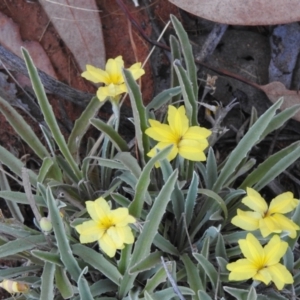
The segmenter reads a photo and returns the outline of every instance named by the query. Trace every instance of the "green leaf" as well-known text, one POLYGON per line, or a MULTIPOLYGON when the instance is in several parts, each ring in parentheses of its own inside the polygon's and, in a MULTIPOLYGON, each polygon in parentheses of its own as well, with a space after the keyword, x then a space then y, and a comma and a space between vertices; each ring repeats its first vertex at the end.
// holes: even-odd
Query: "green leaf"
POLYGON ((68 141, 68 147, 72 156, 79 162, 80 160, 79 155, 79 151, 82 138, 87 131, 90 125, 90 119, 95 117, 101 107, 106 102, 100 102, 96 96, 91 99, 91 100, 81 115, 75 122, 74 126, 70 134, 68 141))
POLYGON ((30 250, 37 247, 37 245, 43 244, 46 242, 45 239, 44 235, 34 235, 24 238, 20 238, 13 241, 10 241, 0 247, 0 258, 1 258, 19 253, 28 250, 30 250))
POLYGON ((64 299, 68 299, 72 297, 73 297, 74 293, 72 285, 70 282, 65 269, 61 267, 56 265, 55 272, 55 282, 56 286, 60 293, 63 298, 64 299))
POLYGON ((40 167, 38 176, 37 180, 39 183, 43 183, 48 174, 50 169, 53 165, 54 163, 52 158, 48 157, 47 157, 43 159, 43 162, 41 167, 40 167))
POLYGON ((151 171, 157 162, 167 157, 171 150, 172 146, 169 146, 164 149, 158 152, 155 156, 150 159, 143 169, 141 173, 135 188, 135 193, 134 198, 132 202, 129 207, 129 213, 135 217, 140 218, 141 213, 148 190, 148 187, 150 183, 150 177, 151 171))
POLYGON ((46 262, 44 266, 43 272, 41 278, 41 292, 40 299, 54 299, 54 281, 55 265, 49 262, 46 262))
POLYGON ((217 193, 222 189, 224 184, 234 172, 237 167, 255 144, 256 144, 262 134, 267 127, 269 123, 275 115, 276 111, 282 104, 283 100, 279 100, 266 111, 255 123, 244 136, 234 150, 230 154, 227 160, 220 173, 220 174, 213 187, 213 190, 217 193))
POLYGON ((198 293, 198 298, 202 300, 212 300, 212 299, 205 291, 199 290, 198 293))
POLYGON ((86 266, 82 271, 78 279, 77 285, 78 283, 78 288, 81 300, 94 300, 93 296, 92 295, 88 284, 83 275, 87 273, 88 272, 88 268, 86 266))
MULTIPOLYGON (((163 216, 166 210, 167 205, 170 200, 171 195, 178 176, 178 172, 176 169, 171 175, 169 179, 163 187, 155 200, 153 205, 145 221, 143 229, 136 242, 132 256, 131 262, 129 268, 130 268, 147 256, 150 252, 151 246, 157 232, 163 216)), ((131 288, 135 279, 136 275, 130 275, 126 273, 121 283, 119 294, 120 298, 124 297, 131 288)), ((165 149, 159 153, 157 154, 162 154, 165 149)))
POLYGON ((210 147, 208 151, 206 167, 207 183, 206 185, 207 189, 212 189, 212 188, 214 184, 217 179, 218 172, 217 169, 217 164, 213 149, 210 147))
POLYGON ((40 141, 40 140, 36 135, 32 129, 20 114, 6 101, 0 96, 0 110, 4 115, 7 120, 17 133, 28 145, 39 158, 42 159, 50 155, 48 151, 40 141))
POLYGON ((129 151, 126 141, 114 130, 114 128, 109 125, 106 124, 106 123, 99 119, 92 118, 91 120, 90 118, 90 123, 99 130, 103 132, 110 140, 116 148, 118 151, 122 151, 127 152, 129 151))
POLYGON ((248 187, 252 187, 256 183, 256 189, 259 188, 258 191, 270 181, 273 176, 273 179, 285 170, 300 156, 300 152, 299 145, 300 147, 300 142, 296 142, 270 156, 263 162, 253 171, 248 175, 242 183, 239 188, 244 190, 248 187), (262 183, 264 185, 261 187, 262 183))
POLYGON ((198 111, 196 99, 193 91, 193 87, 192 84, 189 79, 187 73, 183 68, 179 60, 175 60, 173 64, 180 83, 182 93, 184 101, 186 112, 186 114, 192 126, 196 126, 198 125, 197 116, 198 111))
MULTIPOLYGON (((21 171, 24 166, 24 163, 20 160, 17 158, 7 150, 4 147, 0 146, 0 161, 5 165, 14 173, 21 178, 22 178, 22 173, 21 171)), ((29 170, 28 169, 29 179, 31 184, 35 187, 36 187, 37 183, 37 176, 33 171, 29 170)))
POLYGON ((144 271, 154 268, 156 265, 161 263, 161 256, 163 256, 163 252, 159 251, 155 251, 155 252, 150 254, 144 259, 139 262, 129 269, 129 273, 132 274, 138 272, 138 273, 144 271))
MULTIPOLYGON (((26 194, 21 192, 5 191, 0 191, 0 197, 16 202, 17 203, 30 205, 29 204, 26 194)), ((34 197, 35 201, 38 206, 46 206, 44 201, 42 197, 40 196, 34 195, 34 197)))
MULTIPOLYGON (((176 60, 180 60, 181 58, 181 52, 180 45, 176 37, 172 35, 170 35, 169 42, 171 50, 171 61, 173 62, 176 60)), ((171 87, 178 87, 180 84, 175 70, 173 64, 171 64, 171 87)), ((173 97, 172 99, 172 103, 174 103, 180 100, 181 94, 181 93, 178 95, 173 97)))
POLYGON ((193 215, 193 212, 198 192, 197 187, 198 189, 199 182, 199 178, 196 172, 193 172, 193 175, 185 201, 185 211, 186 227, 188 228, 192 219, 193 215))
POLYGON ((60 255, 56 253, 42 251, 40 250, 33 250, 32 249, 31 254, 40 259, 46 262, 50 262, 51 263, 59 266, 63 266, 63 264, 60 258, 60 255))
POLYGON ((165 105, 174 97, 181 94, 181 88, 180 86, 176 86, 169 89, 163 91, 153 98, 151 102, 148 104, 146 108, 147 112, 148 112, 151 110, 155 110, 159 109, 164 105, 165 105))
POLYGON ((64 138, 60 130, 55 117, 52 107, 49 102, 46 95, 45 91, 38 74, 36 67, 35 67, 31 58, 27 50, 21 47, 22 52, 28 71, 32 84, 34 90, 42 112, 44 116, 46 122, 61 152, 69 164, 74 173, 78 180, 81 180, 81 173, 76 162, 71 154, 64 138))
POLYGON ((290 153, 283 157, 269 169, 265 171, 267 171, 261 179, 255 184, 253 188, 258 191, 259 191, 280 174, 284 171, 297 160, 300 156, 300 141, 297 146, 299 146, 290 153))
POLYGON ((255 288, 252 286, 250 289, 249 293, 247 297, 247 300, 257 300, 257 294, 255 288))
POLYGON ((154 238, 153 243, 155 246, 163 251, 168 253, 172 255, 179 256, 180 253, 179 252, 177 248, 172 244, 171 243, 168 239, 164 238, 163 236, 158 233, 157 233, 154 238))
MULTIPOLYGON (((191 82, 193 90, 194 97, 193 97, 197 102, 198 96, 198 89, 197 72, 196 65, 195 65, 193 53, 191 44, 188 36, 182 25, 177 18, 173 15, 170 16, 170 17, 175 30, 180 42, 185 61, 187 68, 188 76, 191 82)), ((192 106, 194 108, 195 108, 193 104, 192 106)))
POLYGON ((137 161, 130 153, 131 152, 118 152, 114 158, 115 160, 120 161, 123 166, 124 166, 138 179, 140 178, 142 170, 141 169, 137 161))
MULTIPOLYGON (((21 223, 25 222, 24 221, 24 218, 20 209, 17 203, 14 202, 4 198, 5 201, 13 218, 21 223)), ((2 164, 0 161, 0 190, 12 191, 11 190, 10 185, 5 172, 2 166, 2 164)))
POLYGON ((209 261, 206 257, 201 254, 195 253, 193 253, 193 255, 197 260, 198 262, 202 267, 205 271, 205 273, 209 278, 214 291, 217 289, 218 281, 218 274, 213 265, 209 261))
POLYGON ((32 265, 30 266, 16 267, 14 268, 0 269, 0 278, 1 280, 5 279, 9 279, 15 277, 26 274, 30 272, 38 272, 41 270, 42 266, 38 266, 36 265, 34 266, 32 265))
MULTIPOLYGON (((162 283, 166 281, 167 275, 165 270, 163 266, 161 266, 155 273, 152 277, 147 280, 146 287, 145 285, 144 291, 151 293, 162 283)), ((169 265, 170 269, 171 269, 173 265, 174 268, 174 261, 173 263, 169 265)))
POLYGON ((76 256, 77 255, 82 258, 85 262, 89 264, 93 267, 98 270, 102 273, 108 278, 118 285, 119 285, 122 280, 122 276, 114 265, 112 264, 101 254, 92 249, 80 244, 75 244, 77 245, 72 246, 73 252, 76 256))
POLYGON ((48 186, 46 191, 47 197, 47 202, 55 236, 61 259, 71 276, 77 282, 81 272, 77 262, 73 256, 66 233, 64 225, 57 206, 55 200, 49 187, 48 186))
POLYGON ((296 105, 292 106, 280 112, 272 119, 263 133, 262 132, 261 140, 265 138, 268 134, 281 127, 282 126, 299 111, 300 107, 300 103, 296 105))
POLYGON ((183 261, 187 274, 187 284, 188 282, 190 288, 194 291, 195 295, 194 294, 193 299, 196 299, 201 300, 198 295, 198 290, 202 290, 205 291, 205 289, 199 275, 199 272, 196 266, 192 261, 187 254, 185 254, 181 256, 181 260, 183 261))
POLYGON ((123 69, 123 75, 128 89, 128 93, 130 98, 131 103, 131 107, 133 112, 135 131, 136 140, 140 154, 140 157, 143 162, 147 160, 146 154, 149 152, 150 148, 149 137, 145 134, 145 130, 148 128, 147 119, 146 109, 143 104, 142 97, 139 85, 137 84, 132 75, 130 70, 123 69))

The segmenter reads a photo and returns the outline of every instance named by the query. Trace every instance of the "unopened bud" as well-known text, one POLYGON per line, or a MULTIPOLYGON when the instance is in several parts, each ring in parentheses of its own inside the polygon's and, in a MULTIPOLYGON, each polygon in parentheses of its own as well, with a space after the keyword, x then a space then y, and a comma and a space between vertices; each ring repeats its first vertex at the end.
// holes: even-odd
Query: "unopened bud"
POLYGON ((40 226, 43 232, 48 233, 52 231, 53 227, 51 221, 46 217, 42 217, 44 218, 41 218, 40 222, 40 226))
POLYGON ((7 292, 12 294, 15 293, 25 293, 29 291, 29 286, 26 284, 10 280, 4 280, 0 283, 0 287, 1 287, 7 291, 7 292))

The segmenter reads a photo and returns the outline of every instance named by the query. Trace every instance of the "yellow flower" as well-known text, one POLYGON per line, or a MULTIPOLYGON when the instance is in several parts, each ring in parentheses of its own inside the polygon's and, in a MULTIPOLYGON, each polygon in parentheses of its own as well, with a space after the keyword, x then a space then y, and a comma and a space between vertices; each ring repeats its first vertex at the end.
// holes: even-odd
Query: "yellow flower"
POLYGON ((286 192, 275 197, 271 202, 269 207, 265 200, 261 196, 258 192, 251 188, 247 188, 247 196, 242 199, 242 203, 243 203, 254 211, 244 211, 237 208, 237 216, 234 217, 231 222, 236 226, 248 231, 260 229, 262 236, 265 237, 272 233, 280 233, 283 231, 288 231, 291 238, 296 238, 296 230, 300 230, 300 227, 287 217, 283 215, 295 209, 299 203, 299 200, 293 198, 293 194, 290 192, 286 192))
POLYGON ((169 105, 168 110, 168 121, 169 125, 161 123, 155 120, 150 119, 149 122, 151 127, 144 132, 153 139, 159 142, 156 146, 147 153, 148 157, 153 157, 156 153, 156 149, 160 150, 170 145, 174 145, 170 153, 167 157, 169 161, 173 160, 178 154, 184 158, 193 161, 205 161, 206 157, 203 151, 207 148, 208 144, 207 137, 211 135, 211 131, 205 128, 198 126, 193 126, 189 127, 189 121, 186 115, 184 106, 181 106, 177 109, 176 107, 169 105))
POLYGON ((0 284, 0 287, 6 290, 7 292, 12 294, 17 293, 27 293, 29 290, 29 286, 26 284, 19 282, 11 280, 4 279, 0 284))
MULTIPOLYGON (((124 62, 121 55, 114 59, 108 59, 106 65, 105 70, 100 69, 95 67, 91 65, 86 65, 87 71, 83 72, 81 76, 95 83, 103 83, 106 85, 99 88, 97 92, 97 96, 100 101, 104 101, 107 97, 111 97, 114 100, 118 100, 121 94, 127 92, 127 90, 122 73, 122 69, 124 68, 124 62)), ((141 63, 136 63, 129 68, 134 79, 136 80, 142 76, 145 72, 141 67, 141 63)))
POLYGON ((236 281, 246 280, 251 278, 254 280, 260 281, 268 285, 272 280, 280 291, 285 284, 292 284, 294 281, 292 276, 285 266, 279 263, 280 259, 285 253, 288 247, 288 244, 280 239, 278 235, 274 235, 266 245, 262 247, 257 239, 250 233, 248 233, 246 239, 242 239, 238 241, 240 247, 242 252, 245 257, 244 259, 240 259, 235 262, 227 264, 227 268, 230 272, 229 276, 229 280, 236 281))
POLYGON ((134 237, 130 227, 127 224, 135 222, 135 218, 129 215, 127 208, 118 208, 114 210, 111 210, 106 200, 101 197, 94 201, 87 201, 86 204, 87 210, 92 219, 74 227, 80 233, 80 243, 89 243, 98 241, 100 247, 109 257, 113 257, 115 254, 117 249, 123 249, 125 245, 123 244, 132 244, 134 241, 134 237))

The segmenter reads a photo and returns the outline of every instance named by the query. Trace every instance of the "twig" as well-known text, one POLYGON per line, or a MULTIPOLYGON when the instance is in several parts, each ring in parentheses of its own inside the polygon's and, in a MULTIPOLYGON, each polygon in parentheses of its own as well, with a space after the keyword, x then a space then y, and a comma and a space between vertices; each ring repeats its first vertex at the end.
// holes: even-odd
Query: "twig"
MULTIPOLYGON (((44 72, 40 70, 38 70, 39 75, 42 82, 46 90, 55 95, 72 102, 81 107, 85 107, 87 103, 94 95, 92 94, 83 92, 75 89, 55 79, 44 72)), ((24 60, 19 57, 5 48, 0 44, 0 59, 4 62, 5 66, 26 76, 29 77, 27 69, 24 60)))

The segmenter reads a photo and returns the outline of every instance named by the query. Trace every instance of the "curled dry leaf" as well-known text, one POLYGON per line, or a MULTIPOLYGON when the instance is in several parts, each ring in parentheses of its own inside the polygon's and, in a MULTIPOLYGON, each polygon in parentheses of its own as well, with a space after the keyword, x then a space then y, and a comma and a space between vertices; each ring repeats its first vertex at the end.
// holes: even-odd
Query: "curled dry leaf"
MULTIPOLYGON (((281 107, 282 110, 290 107, 297 104, 300 104, 300 93, 299 91, 291 90, 286 89, 284 85, 280 82, 272 82, 266 85, 260 86, 260 88, 268 97, 274 104, 279 98, 284 97, 284 101, 281 107)), ((300 112, 299 112, 294 115, 293 119, 294 119, 300 122, 300 112)))
POLYGON ((94 0, 45 0, 40 1, 40 2, 54 26, 65 43, 72 52, 82 72, 84 70, 87 64, 103 68, 105 64, 105 50, 102 32, 102 28, 99 15, 99 11, 94 0))
MULTIPOLYGON (((21 46, 25 47, 29 52, 36 66, 41 70, 45 72, 56 79, 56 75, 51 63, 47 55, 42 47, 38 42, 34 41, 22 41, 20 34, 19 27, 9 18, 5 15, 0 12, 0 44, 4 47, 12 52, 22 58, 21 46)), ((29 84, 29 81, 25 84, 29 84)))
POLYGON ((206 19, 219 23, 235 25, 271 25, 295 22, 300 20, 300 0, 273 0, 269 1, 263 0, 253 0, 249 1, 233 0, 169 0, 169 1, 182 9, 200 17, 206 19))

